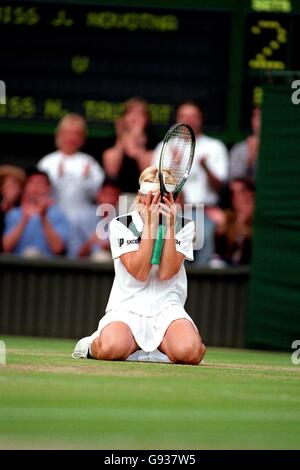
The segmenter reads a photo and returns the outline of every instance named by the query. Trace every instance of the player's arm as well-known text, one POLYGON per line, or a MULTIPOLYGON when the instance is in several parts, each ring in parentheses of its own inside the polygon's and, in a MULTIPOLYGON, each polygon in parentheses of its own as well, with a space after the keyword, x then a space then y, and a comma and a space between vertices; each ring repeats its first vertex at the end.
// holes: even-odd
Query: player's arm
POLYGON ((151 268, 152 265, 150 263, 152 255, 154 241, 150 239, 144 237, 144 231, 143 233, 139 248, 137 251, 127 253, 121 256, 121 260, 128 272, 130 274, 139 281, 144 282, 148 279, 151 268))
POLYGON ((171 193, 169 198, 164 197, 163 202, 160 206, 160 213, 165 217, 166 223, 166 231, 163 250, 161 260, 159 267, 159 276, 161 281, 168 280, 178 273, 182 264, 184 260, 184 255, 176 250, 175 231, 176 207, 172 194, 171 193))
POLYGON ((160 196, 159 194, 152 199, 152 194, 149 192, 146 199, 143 211, 144 226, 139 247, 137 251, 126 253, 119 257, 129 273, 136 279, 144 283, 148 279, 150 272, 152 266, 150 262, 152 257, 153 248, 158 224, 158 212, 159 210, 158 203, 160 196))

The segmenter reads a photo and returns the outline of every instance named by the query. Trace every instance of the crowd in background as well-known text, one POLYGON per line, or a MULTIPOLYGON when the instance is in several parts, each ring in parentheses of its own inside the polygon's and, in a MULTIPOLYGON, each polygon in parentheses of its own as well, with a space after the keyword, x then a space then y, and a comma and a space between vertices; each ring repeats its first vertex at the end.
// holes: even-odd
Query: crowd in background
MULTIPOLYGON (((107 261, 111 259, 108 237, 102 231, 100 237, 96 227, 103 216, 109 219, 110 206, 115 208, 111 216, 128 210, 138 190, 139 173, 150 165, 157 165, 162 144, 153 135, 148 105, 142 98, 132 98, 125 103, 123 114, 115 123, 115 141, 113 146, 105 150, 100 159, 101 166, 94 157, 80 151, 87 139, 87 128, 85 120, 77 114, 68 114, 59 122, 55 135, 56 150, 40 159, 36 166, 24 169, 9 165, 0 165, 0 219, 1 251, 26 256, 67 256, 71 258, 88 257, 100 261, 107 261), (127 207, 120 208, 120 195, 126 196, 127 207), (104 206, 104 212, 96 209, 104 206)), ((193 217, 197 216, 197 204, 204 204, 204 246, 194 253, 194 264, 200 266, 222 267, 227 265, 236 266, 249 263, 251 259, 253 220, 255 205, 255 179, 258 160, 260 131, 260 110, 256 108, 252 113, 251 122, 252 132, 245 141, 236 144, 228 151, 223 142, 203 134, 204 112, 196 102, 187 101, 177 106, 176 121, 189 124, 195 132, 196 146, 193 166, 180 198, 180 204, 189 203, 193 209, 193 217)))

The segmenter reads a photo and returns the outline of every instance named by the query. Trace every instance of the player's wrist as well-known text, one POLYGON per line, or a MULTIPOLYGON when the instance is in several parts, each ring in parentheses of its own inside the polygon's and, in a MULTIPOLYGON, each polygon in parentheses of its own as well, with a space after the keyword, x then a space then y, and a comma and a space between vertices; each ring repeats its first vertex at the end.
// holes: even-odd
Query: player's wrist
POLYGON ((175 229, 174 225, 167 225, 166 230, 166 238, 174 238, 175 236, 175 229))
POLYGON ((158 224, 153 223, 149 222, 150 223, 146 223, 144 229, 142 238, 148 240, 154 240, 156 237, 157 232, 158 224))
POLYGON ((167 227, 171 227, 169 228, 174 229, 175 223, 175 218, 174 214, 170 213, 168 217, 166 217, 166 223, 167 227))

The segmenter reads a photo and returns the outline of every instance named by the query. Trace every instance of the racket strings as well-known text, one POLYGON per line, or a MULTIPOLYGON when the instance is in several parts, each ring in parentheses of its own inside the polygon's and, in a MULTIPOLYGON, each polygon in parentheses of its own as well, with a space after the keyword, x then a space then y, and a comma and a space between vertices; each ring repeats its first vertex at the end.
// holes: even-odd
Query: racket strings
POLYGON ((185 126, 178 126, 174 131, 166 144, 165 148, 163 164, 163 168, 169 170, 176 182, 176 186, 178 187, 185 176, 188 172, 190 163, 192 159, 192 140, 190 132, 185 126))

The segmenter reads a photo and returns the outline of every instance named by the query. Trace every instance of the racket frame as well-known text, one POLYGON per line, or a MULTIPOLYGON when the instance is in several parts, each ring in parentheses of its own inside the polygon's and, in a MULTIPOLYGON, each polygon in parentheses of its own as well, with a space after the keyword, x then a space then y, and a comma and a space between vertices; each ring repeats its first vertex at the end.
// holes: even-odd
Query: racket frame
MULTIPOLYGON (((186 127, 189 130, 191 138, 190 155, 189 163, 180 184, 176 186, 173 195, 174 202, 181 191, 189 175, 193 162, 194 155, 195 149, 195 136, 193 130, 189 125, 182 123, 176 123, 168 130, 164 138, 163 144, 160 155, 159 166, 158 170, 159 182, 160 186, 161 198, 166 195, 170 194, 170 191, 167 191, 164 183, 163 170, 163 160, 164 152, 165 148, 169 141, 172 134, 173 134, 174 130, 182 126, 186 127)), ((151 264, 157 265, 160 263, 160 259, 163 247, 164 239, 165 228, 162 222, 162 217, 160 213, 159 220, 159 225, 157 234, 157 238, 154 245, 153 249, 153 253, 151 261, 151 264), (160 245, 160 248, 157 246, 160 245)))
POLYGON ((159 181, 160 185, 161 197, 170 193, 171 192, 167 191, 164 183, 163 172, 163 162, 164 150, 166 146, 169 141, 172 134, 173 134, 174 130, 182 126, 186 127, 189 131, 191 136, 191 140, 190 157, 189 164, 186 169, 185 173, 179 185, 177 185, 173 193, 174 202, 181 191, 190 173, 191 167, 192 167, 195 149, 195 137, 193 129, 188 124, 180 123, 176 123, 168 130, 164 138, 163 145, 161 150, 158 171, 159 181))

